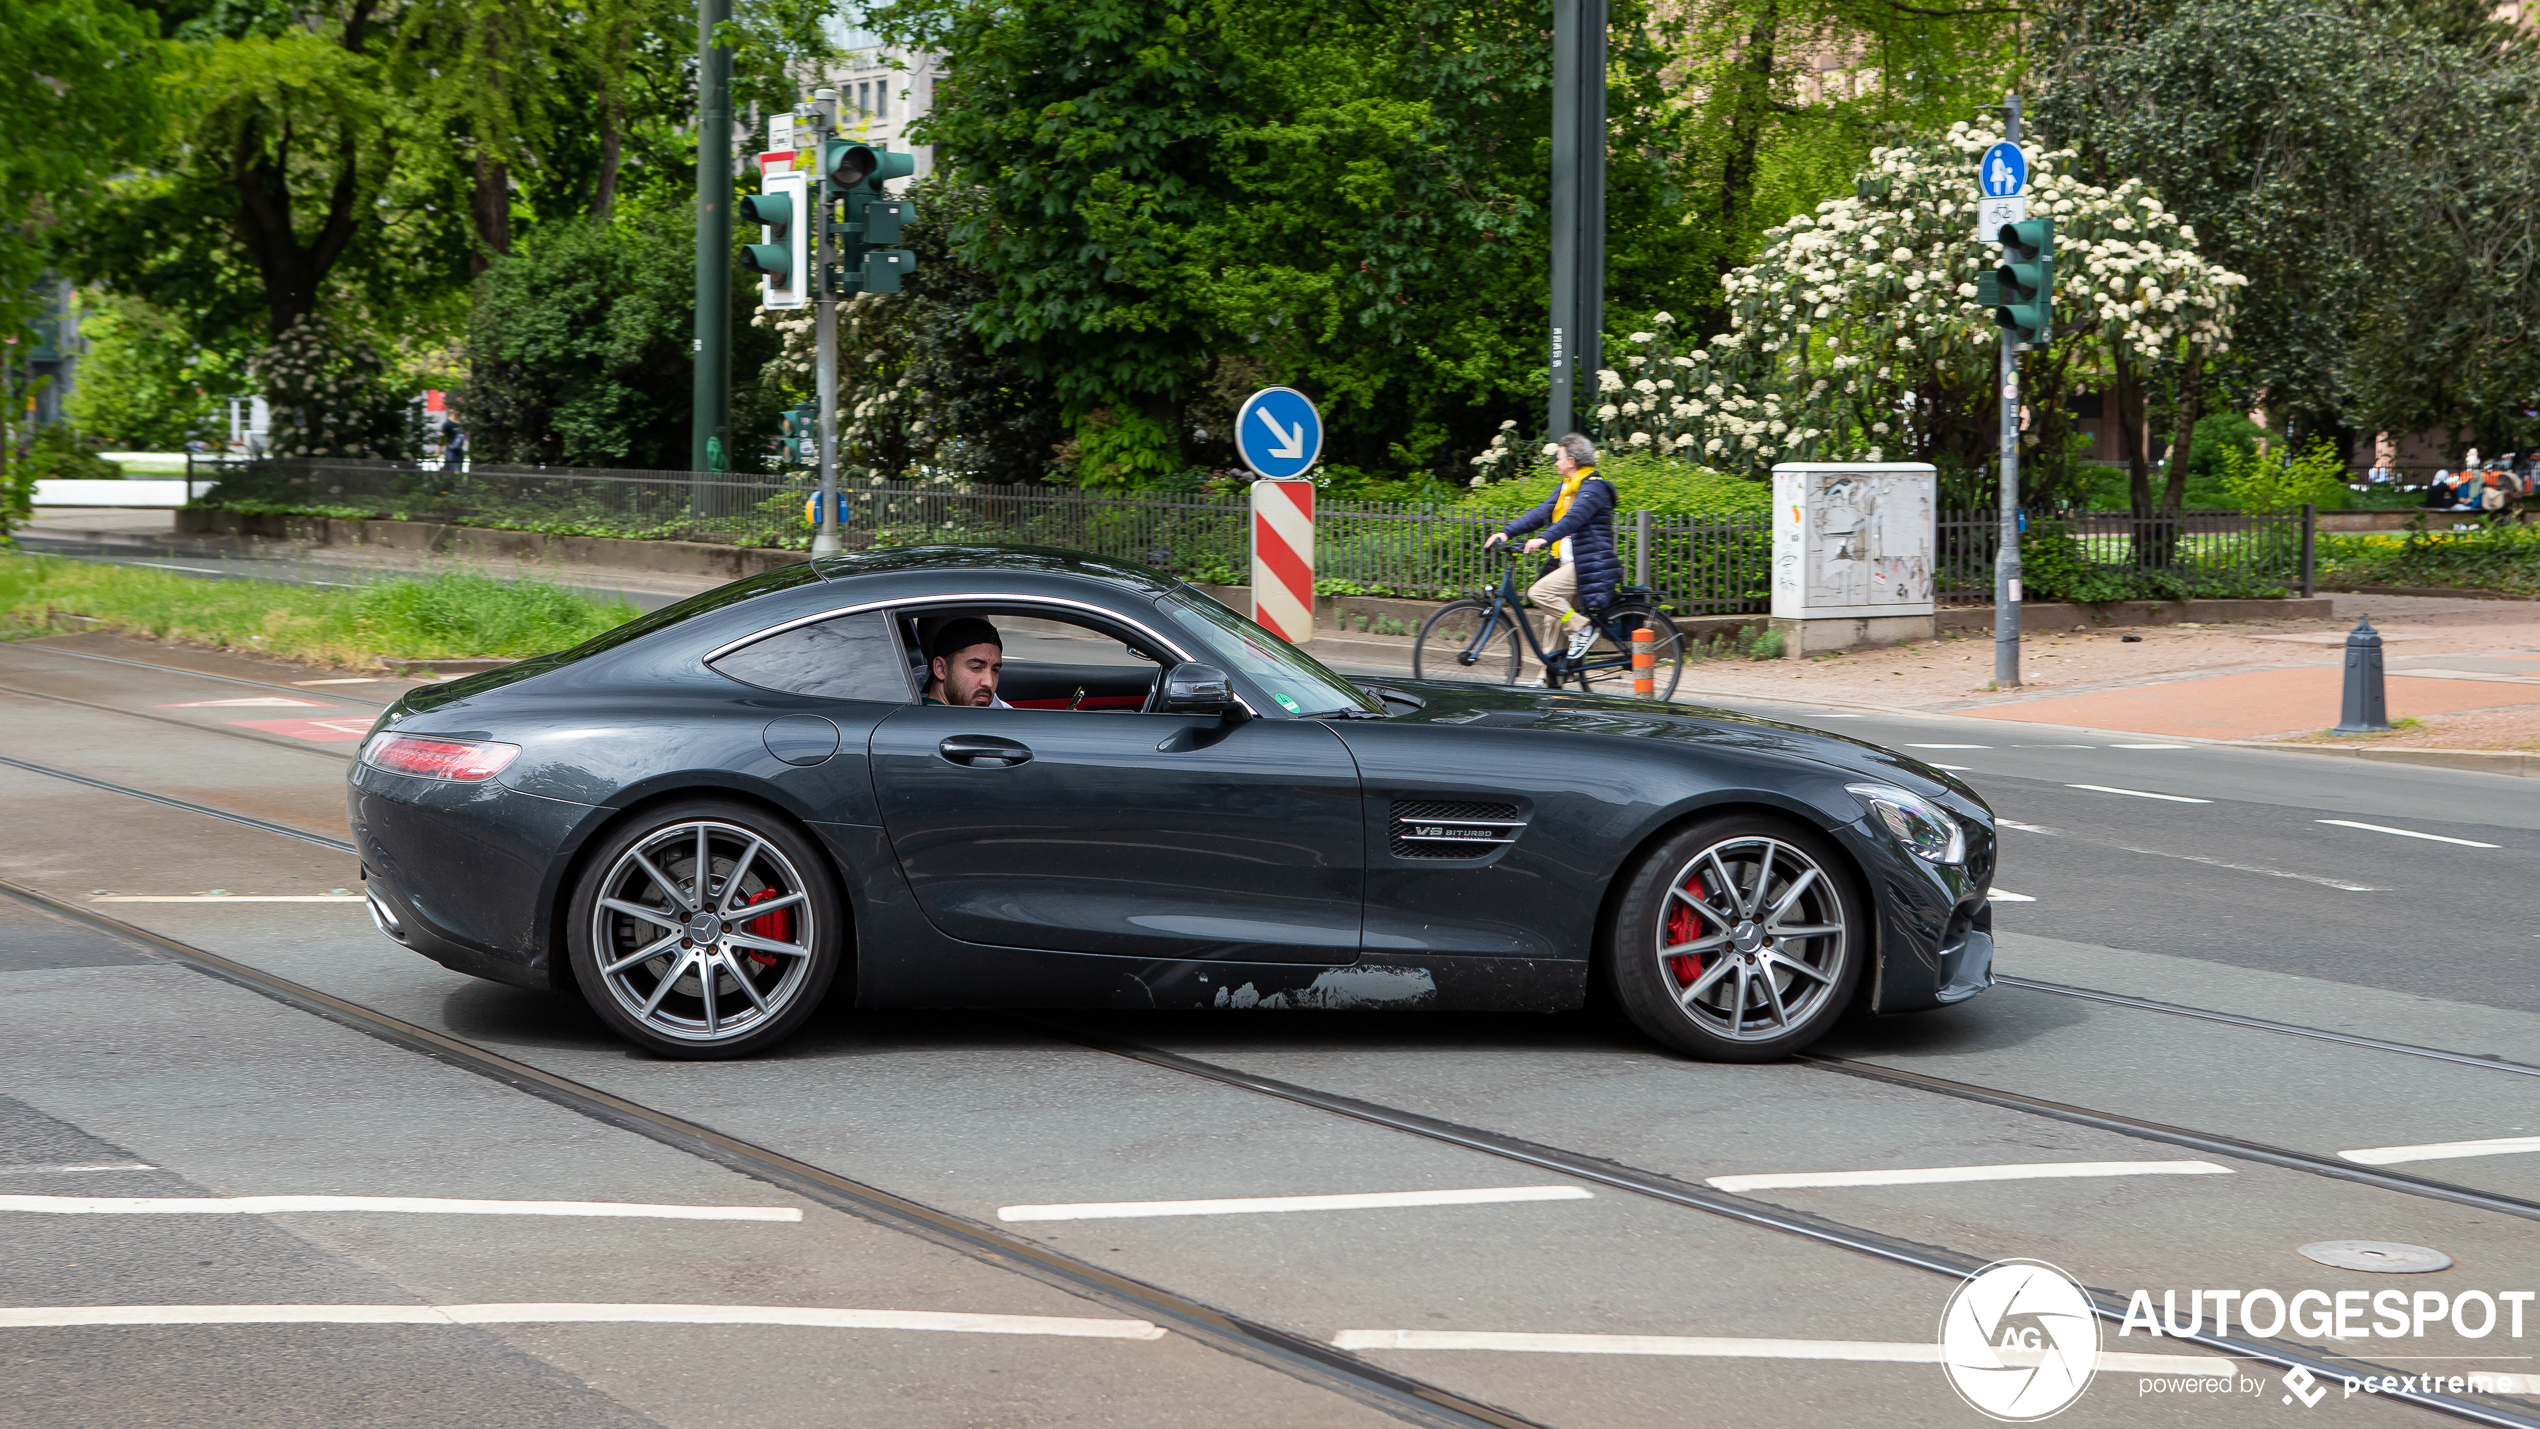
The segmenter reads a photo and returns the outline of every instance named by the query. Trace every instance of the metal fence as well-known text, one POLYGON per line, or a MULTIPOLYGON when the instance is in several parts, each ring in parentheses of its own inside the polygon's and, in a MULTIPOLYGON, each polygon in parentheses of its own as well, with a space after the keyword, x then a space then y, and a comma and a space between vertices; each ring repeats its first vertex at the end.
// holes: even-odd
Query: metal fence
MULTIPOLYGON (((809 545, 806 476, 474 466, 453 473, 379 461, 260 461, 220 466, 205 505, 456 522, 564 533, 799 548, 809 545)), ((1245 583, 1250 573, 1249 497, 1242 493, 1104 495, 1063 488, 892 482, 841 487, 849 549, 947 543, 1049 546, 1135 561, 1202 583, 1245 583)), ((2131 576, 2156 572, 2184 593, 2264 582, 2309 590, 2313 525, 2308 512, 2253 517, 2234 512, 2190 512, 2163 519, 2097 512, 2033 517, 2026 542, 2033 568, 2050 548, 2081 568, 2131 576)), ((1324 498, 1316 503, 1316 575, 1369 593, 1437 600, 1494 584, 1507 557, 1482 550, 1484 537, 1516 513, 1439 505, 1324 498)), ((1632 583, 1652 587, 1671 611, 1689 616, 1763 613, 1770 608, 1771 532, 1767 516, 1657 513, 1618 513, 1617 545, 1632 583)), ((1998 516, 1988 512, 1940 512, 1935 528, 1936 596, 1945 605, 1987 605, 1998 544, 1998 516)))

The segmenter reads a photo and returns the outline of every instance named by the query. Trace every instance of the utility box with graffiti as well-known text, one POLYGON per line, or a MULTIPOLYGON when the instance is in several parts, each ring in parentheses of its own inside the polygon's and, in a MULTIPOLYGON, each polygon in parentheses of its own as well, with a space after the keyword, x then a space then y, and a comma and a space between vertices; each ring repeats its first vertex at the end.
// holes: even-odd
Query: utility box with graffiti
POLYGON ((1924 463, 1783 463, 1774 467, 1772 624, 1783 633, 1786 654, 1794 657, 1854 646, 1933 638, 1936 629, 1934 592, 1936 469, 1924 463))

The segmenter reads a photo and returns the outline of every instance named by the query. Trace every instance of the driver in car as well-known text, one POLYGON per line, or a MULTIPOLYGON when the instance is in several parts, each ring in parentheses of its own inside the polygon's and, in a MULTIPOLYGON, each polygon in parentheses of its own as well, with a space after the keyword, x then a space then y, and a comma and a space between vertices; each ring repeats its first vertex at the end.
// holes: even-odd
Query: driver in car
POLYGON ((946 622, 936 630, 930 643, 930 677, 923 693, 923 704, 933 705, 1013 708, 995 695, 1002 673, 1002 639, 996 627, 984 618, 962 617, 946 622))

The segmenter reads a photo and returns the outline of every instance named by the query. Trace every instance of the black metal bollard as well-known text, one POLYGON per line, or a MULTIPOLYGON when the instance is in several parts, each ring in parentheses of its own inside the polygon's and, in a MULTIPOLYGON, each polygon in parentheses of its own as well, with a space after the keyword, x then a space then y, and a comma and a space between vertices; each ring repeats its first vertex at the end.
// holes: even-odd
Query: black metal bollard
POLYGON ((2387 719, 2381 635, 2370 625, 2369 616, 2364 615, 2346 639, 2341 721, 2331 732, 2345 734, 2385 731, 2392 728, 2387 719))

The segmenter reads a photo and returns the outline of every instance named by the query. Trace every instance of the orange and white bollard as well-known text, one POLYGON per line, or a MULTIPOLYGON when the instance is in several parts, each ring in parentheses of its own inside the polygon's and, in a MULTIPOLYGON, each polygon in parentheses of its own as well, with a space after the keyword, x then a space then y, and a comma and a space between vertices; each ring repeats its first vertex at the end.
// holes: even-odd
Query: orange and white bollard
POLYGON ((1631 641, 1634 695, 1646 699, 1655 698, 1655 679, 1654 674, 1655 656, 1654 645, 1657 635, 1654 629, 1642 627, 1632 631, 1631 641))

